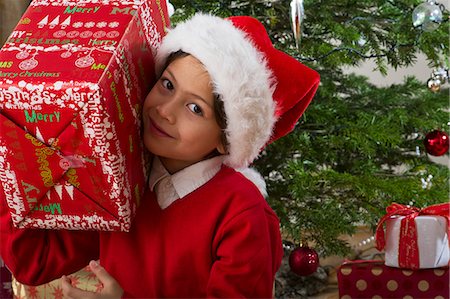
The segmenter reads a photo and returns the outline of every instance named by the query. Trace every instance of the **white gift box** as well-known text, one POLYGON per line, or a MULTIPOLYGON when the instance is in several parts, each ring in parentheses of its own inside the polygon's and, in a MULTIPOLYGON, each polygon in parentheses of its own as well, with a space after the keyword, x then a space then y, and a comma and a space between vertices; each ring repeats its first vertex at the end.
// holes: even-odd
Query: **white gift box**
MULTIPOLYGON (((445 217, 439 216, 418 216, 414 219, 417 230, 417 241, 419 252, 419 268, 422 269, 443 267, 448 265, 450 256, 449 243, 447 232, 447 222, 445 217)), ((399 267, 399 248, 401 220, 406 216, 394 216, 386 221, 386 235, 385 258, 385 265, 395 267, 399 267)))

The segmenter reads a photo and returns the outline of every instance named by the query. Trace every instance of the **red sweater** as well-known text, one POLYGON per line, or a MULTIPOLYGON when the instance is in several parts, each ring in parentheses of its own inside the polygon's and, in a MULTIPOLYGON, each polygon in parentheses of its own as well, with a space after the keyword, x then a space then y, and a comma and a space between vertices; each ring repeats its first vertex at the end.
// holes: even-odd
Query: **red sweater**
MULTIPOLYGON (((278 219, 255 186, 238 172, 224 166, 214 178, 193 192, 163 210, 159 206, 153 193, 149 191, 140 206, 130 233, 100 233, 100 262, 119 283, 125 291, 124 296, 141 298, 160 297, 271 297, 273 285, 274 276, 280 265, 283 254, 278 219)), ((21 245, 31 251, 34 246, 22 238, 21 245)), ((61 252, 45 251, 47 255, 56 258, 61 252)), ((88 244, 82 244, 86 247, 82 254, 87 255, 88 244)), ((25 267, 33 264, 28 258, 25 267)), ((83 250, 79 245, 76 250, 83 250)), ((50 268, 43 272, 51 272, 50 268)), ((4 247, 2 240, 2 255, 4 247)), ((79 264, 80 268, 86 264, 79 264)), ((56 232, 46 231, 50 234, 56 232)), ((72 242, 71 246, 77 245, 72 242)))

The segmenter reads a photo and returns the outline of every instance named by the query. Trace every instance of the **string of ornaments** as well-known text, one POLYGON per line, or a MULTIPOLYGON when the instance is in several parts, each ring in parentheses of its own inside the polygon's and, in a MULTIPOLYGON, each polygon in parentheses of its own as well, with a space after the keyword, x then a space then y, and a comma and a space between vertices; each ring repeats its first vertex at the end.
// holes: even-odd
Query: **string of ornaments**
MULTIPOLYGON (((446 10, 444 6, 433 0, 428 1, 420 4, 413 10, 412 19, 413 26, 427 32, 431 32, 437 29, 443 21, 443 12, 446 10)), ((449 137, 447 133, 441 130, 435 130, 426 134, 423 142, 427 153, 434 156, 441 156, 447 153, 449 149, 449 137)), ((427 85, 430 91, 435 92, 439 92, 442 85, 449 81, 449 69, 441 66, 431 72, 431 77, 427 80, 427 85)))
MULTIPOLYGON (((426 32, 430 32, 434 31, 439 28, 440 25, 443 21, 443 12, 445 11, 445 7, 441 4, 433 0, 429 0, 429 1, 422 3, 416 7, 413 11, 412 16, 412 23, 415 28, 418 28, 426 32)), ((449 81, 449 69, 441 66, 433 70, 427 84, 428 88, 433 92, 439 92, 442 85, 449 81)))
MULTIPOLYGON (((425 31, 430 32, 436 30, 443 21, 443 16, 444 6, 432 0, 419 5, 414 9, 412 17, 413 26, 420 28, 425 31)), ((428 154, 435 156, 441 156, 447 153, 449 148, 449 137, 446 132, 439 130, 435 130, 425 135, 424 144, 425 148, 428 154)), ((449 68, 439 67, 432 72, 427 84, 428 88, 433 92, 439 92, 442 85, 449 81, 449 68)))
MULTIPOLYGON (((292 272, 298 275, 302 276, 306 276, 316 272, 319 265, 319 257, 316 251, 304 244, 307 242, 302 242, 299 247, 291 248, 287 248, 291 251, 289 257, 289 265, 292 272)), ((293 0, 290 4, 291 20, 291 24, 295 42, 297 48, 299 48, 302 34, 302 30, 304 15, 304 11, 303 0, 293 0)))

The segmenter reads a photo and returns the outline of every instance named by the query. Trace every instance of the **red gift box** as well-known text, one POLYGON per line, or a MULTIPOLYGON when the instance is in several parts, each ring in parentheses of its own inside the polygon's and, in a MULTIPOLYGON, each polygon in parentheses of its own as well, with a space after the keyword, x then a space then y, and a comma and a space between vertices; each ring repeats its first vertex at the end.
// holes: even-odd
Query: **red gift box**
POLYGON ((337 273, 339 290, 339 297, 343 299, 358 298, 440 298, 449 298, 449 268, 423 269, 415 270, 390 267, 384 265, 384 261, 367 261, 360 260, 346 262, 340 266, 337 273))
POLYGON ((119 1, 105 0, 70 1, 55 0, 34 0, 0 51, 0 197, 6 198, 13 222, 18 227, 119 231, 128 231, 129 227, 146 180, 145 155, 140 134, 140 112, 143 100, 155 79, 153 53, 159 45, 169 22, 167 14, 166 1, 150 0, 119 1))

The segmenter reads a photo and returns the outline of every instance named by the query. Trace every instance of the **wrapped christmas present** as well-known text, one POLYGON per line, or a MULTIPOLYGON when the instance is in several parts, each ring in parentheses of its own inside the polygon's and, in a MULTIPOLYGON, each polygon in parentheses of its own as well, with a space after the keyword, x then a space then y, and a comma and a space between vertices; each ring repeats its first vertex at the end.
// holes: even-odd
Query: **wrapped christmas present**
MULTIPOLYGON (((34 298, 57 299, 63 299, 63 294, 61 284, 61 280, 59 278, 48 283, 36 286, 31 286, 25 285, 19 282, 13 277, 12 280, 11 287, 14 294, 14 298, 20 298, 29 299, 34 298)), ((71 280, 73 286, 84 291, 99 292, 103 289, 103 284, 90 269, 87 265, 86 267, 68 276, 71 280)))
POLYGON ((402 269, 386 266, 383 261, 377 261, 357 260, 344 262, 339 268, 337 272, 339 294, 339 298, 343 299, 360 298, 376 298, 380 299, 385 298, 449 298, 449 268, 423 269, 414 270, 408 269, 402 269))
POLYGON ((34 0, 0 51, 0 199, 6 199, 15 226, 31 228, 118 231, 127 231, 146 180, 145 156, 140 134, 140 122, 141 106, 155 79, 153 55, 160 43, 168 23, 166 1, 152 0, 91 0, 81 1, 59 0, 34 0))
POLYGON ((448 238, 450 233, 449 222, 449 211, 450 203, 439 204, 420 209, 394 203, 387 208, 387 214, 379 221, 376 234, 377 248, 379 250, 385 249, 385 265, 400 268, 418 269, 435 268, 448 266, 450 257, 449 242, 448 238), (386 225, 386 232, 384 232, 384 222, 386 225))

